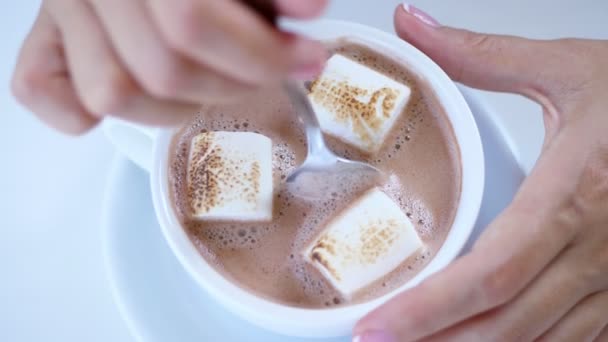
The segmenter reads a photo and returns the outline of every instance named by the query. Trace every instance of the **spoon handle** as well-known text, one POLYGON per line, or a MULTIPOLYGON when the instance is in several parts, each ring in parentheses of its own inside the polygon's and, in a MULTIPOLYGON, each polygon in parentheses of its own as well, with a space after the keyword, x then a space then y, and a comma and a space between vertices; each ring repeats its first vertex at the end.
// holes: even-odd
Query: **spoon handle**
POLYGON ((319 123, 308 98, 306 94, 306 90, 303 86, 291 81, 284 81, 284 87, 293 105, 299 121, 304 127, 307 140, 308 150, 308 156, 321 156, 328 157, 331 152, 327 149, 319 123))
MULTIPOLYGON (((307 96, 307 91, 302 85, 287 79, 284 83, 284 87, 294 106, 299 120, 304 126, 307 140, 308 150, 308 155, 326 159, 331 161, 335 160, 335 155, 326 147, 319 123, 313 109, 307 96)), ((278 13, 273 0, 240 0, 254 10, 263 17, 270 23, 275 26, 277 25, 278 13)))

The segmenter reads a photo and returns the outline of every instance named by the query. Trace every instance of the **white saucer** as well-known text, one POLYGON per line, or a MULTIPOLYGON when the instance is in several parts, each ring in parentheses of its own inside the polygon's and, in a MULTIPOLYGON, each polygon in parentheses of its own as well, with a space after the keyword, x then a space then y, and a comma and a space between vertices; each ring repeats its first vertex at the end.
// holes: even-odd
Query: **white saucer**
MULTIPOLYGON (((102 222, 103 240, 107 274, 117 304, 133 335, 140 341, 178 342, 225 341, 303 342, 312 340, 291 338, 270 333, 241 320, 217 305, 215 301, 200 289, 183 269, 166 244, 156 220, 150 196, 148 175, 125 158, 117 157, 114 161, 108 181, 102 222)), ((474 234, 468 245, 467 250, 485 227, 510 201, 524 177, 524 173, 518 165, 504 135, 491 118, 495 114, 469 89, 461 88, 477 120, 484 145, 486 162, 486 184, 482 208, 474 234)), ((325 342, 348 342, 349 337, 335 339, 315 340, 325 342)))

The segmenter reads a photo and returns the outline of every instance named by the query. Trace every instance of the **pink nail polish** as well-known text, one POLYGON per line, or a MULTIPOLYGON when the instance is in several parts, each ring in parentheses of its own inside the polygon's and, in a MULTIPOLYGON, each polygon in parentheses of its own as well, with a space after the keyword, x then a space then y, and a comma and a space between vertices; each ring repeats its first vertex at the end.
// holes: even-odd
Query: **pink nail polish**
POLYGON ((364 333, 356 336, 351 340, 354 342, 397 342, 397 338, 391 334, 385 332, 379 331, 368 331, 364 333))
POLYGON ((440 27, 441 25, 440 23, 428 14, 426 13, 414 6, 406 3, 403 3, 402 8, 407 12, 426 24, 433 27, 440 27))

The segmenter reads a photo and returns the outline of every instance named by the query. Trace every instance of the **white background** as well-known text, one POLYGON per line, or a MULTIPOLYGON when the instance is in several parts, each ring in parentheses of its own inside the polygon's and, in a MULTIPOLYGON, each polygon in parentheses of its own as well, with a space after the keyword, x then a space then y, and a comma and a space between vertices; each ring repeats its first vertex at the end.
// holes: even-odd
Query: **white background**
MULTIPOLYGON (((132 341, 111 297, 102 265, 99 221, 107 171, 114 152, 98 129, 81 138, 68 138, 43 127, 31 114, 17 105, 11 97, 8 85, 19 46, 35 15, 39 2, 34 0, 0 0, 0 341, 132 341)), ((563 1, 559 0, 513 0, 509 1, 487 0, 419 0, 412 3, 428 11, 442 23, 481 31, 521 35, 537 38, 555 38, 569 36, 608 39, 608 0, 563 1)), ((527 171, 531 168, 538 153, 542 137, 542 121, 536 105, 515 96, 483 93, 500 115, 497 119, 507 131, 521 163, 527 171)), ((357 21, 392 32, 392 12, 399 1, 387 0, 332 0, 327 17, 357 21)))

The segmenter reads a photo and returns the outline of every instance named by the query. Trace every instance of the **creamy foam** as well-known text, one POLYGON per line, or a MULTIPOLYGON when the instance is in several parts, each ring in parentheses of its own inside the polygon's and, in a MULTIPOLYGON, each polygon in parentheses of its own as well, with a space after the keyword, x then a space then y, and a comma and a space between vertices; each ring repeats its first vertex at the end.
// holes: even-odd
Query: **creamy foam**
POLYGON ((205 259, 227 278, 242 287, 260 296, 290 306, 317 308, 363 302, 387 293, 403 284, 421 270, 432 258, 443 244, 454 218, 461 190, 461 172, 459 152, 455 137, 446 115, 430 87, 400 64, 359 45, 341 42, 332 47, 338 52, 362 63, 410 87, 412 91, 408 105, 389 134, 381 150, 372 157, 367 157, 357 150, 335 139, 328 139, 328 143, 336 153, 349 158, 364 160, 392 175, 381 189, 393 199, 411 220, 426 247, 423 252, 415 254, 391 273, 359 292, 349 300, 345 300, 325 279, 318 271, 304 260, 301 251, 310 244, 332 217, 356 199, 360 192, 354 190, 333 193, 330 199, 317 203, 308 203, 295 198, 286 191, 283 181, 292 170, 304 160, 306 149, 303 130, 296 122, 289 100, 280 88, 262 90, 236 104, 203 107, 198 116, 176 135, 173 145, 170 167, 170 187, 176 213, 190 237, 205 259), (191 138, 205 131, 249 131, 264 134, 273 140, 273 168, 276 193, 273 210, 273 221, 269 223, 219 222, 199 222, 189 219, 189 212, 186 170, 191 138))

